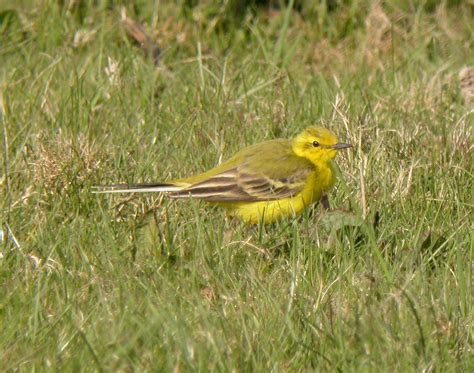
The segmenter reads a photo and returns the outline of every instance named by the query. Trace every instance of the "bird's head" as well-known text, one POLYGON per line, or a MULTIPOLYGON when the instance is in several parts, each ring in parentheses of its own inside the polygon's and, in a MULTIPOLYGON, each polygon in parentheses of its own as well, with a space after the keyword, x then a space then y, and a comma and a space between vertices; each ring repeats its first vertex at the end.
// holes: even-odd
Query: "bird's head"
POLYGON ((308 159, 315 164, 328 161, 335 158, 338 150, 351 147, 351 144, 340 143, 335 135, 327 129, 320 127, 309 127, 302 132, 293 140, 292 147, 295 154, 308 159))

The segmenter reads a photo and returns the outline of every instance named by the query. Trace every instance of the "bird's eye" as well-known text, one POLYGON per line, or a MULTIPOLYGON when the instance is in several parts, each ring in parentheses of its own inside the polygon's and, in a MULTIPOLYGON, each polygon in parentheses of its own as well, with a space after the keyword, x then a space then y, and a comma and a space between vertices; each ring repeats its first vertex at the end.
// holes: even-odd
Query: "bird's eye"
POLYGON ((317 141, 313 141, 312 145, 314 146, 312 147, 319 147, 320 145, 321 144, 317 141))

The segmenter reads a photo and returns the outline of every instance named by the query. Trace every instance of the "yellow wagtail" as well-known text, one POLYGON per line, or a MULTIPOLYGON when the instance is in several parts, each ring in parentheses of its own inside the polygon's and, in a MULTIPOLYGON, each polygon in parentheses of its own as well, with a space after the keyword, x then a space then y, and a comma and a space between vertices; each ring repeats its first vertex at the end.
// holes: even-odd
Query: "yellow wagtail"
POLYGON ((305 207, 324 198, 326 192, 335 184, 335 174, 333 162, 338 150, 347 148, 352 145, 339 142, 336 136, 327 129, 319 127, 309 127, 292 140, 282 139, 272 140, 247 147, 222 164, 204 173, 187 178, 172 180, 165 183, 133 184, 119 184, 94 187, 94 193, 151 192, 164 192, 171 198, 193 198, 203 200, 226 208, 230 214, 254 225, 259 222, 270 223, 282 218, 300 213, 305 207))

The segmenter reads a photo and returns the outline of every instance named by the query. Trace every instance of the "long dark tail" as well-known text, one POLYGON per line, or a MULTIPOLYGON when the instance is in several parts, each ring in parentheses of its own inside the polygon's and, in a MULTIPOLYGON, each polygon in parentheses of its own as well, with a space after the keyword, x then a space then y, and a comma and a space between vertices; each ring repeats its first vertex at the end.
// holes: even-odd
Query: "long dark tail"
POLYGON ((142 184, 120 184, 108 185, 92 186, 92 193, 130 193, 153 192, 175 192, 179 191, 183 189, 183 187, 177 186, 172 184, 156 183, 146 183, 142 184))

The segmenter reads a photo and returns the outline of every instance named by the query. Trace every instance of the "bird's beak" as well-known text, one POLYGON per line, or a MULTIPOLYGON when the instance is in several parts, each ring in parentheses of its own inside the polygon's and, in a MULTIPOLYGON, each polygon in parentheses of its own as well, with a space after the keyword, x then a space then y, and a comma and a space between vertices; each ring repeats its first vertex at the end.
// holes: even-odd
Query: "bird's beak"
POLYGON ((351 144, 343 143, 338 143, 331 148, 338 150, 349 148, 353 146, 351 144))

